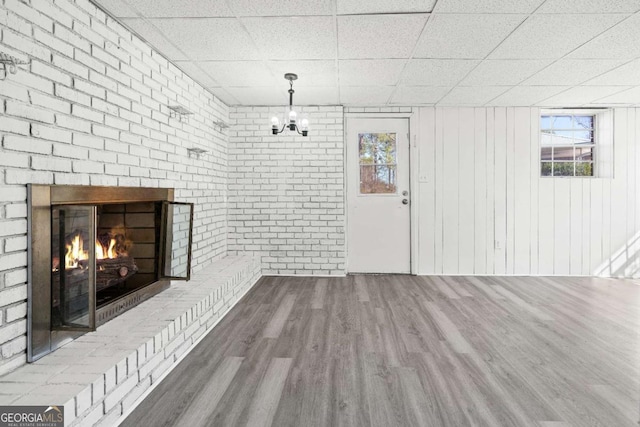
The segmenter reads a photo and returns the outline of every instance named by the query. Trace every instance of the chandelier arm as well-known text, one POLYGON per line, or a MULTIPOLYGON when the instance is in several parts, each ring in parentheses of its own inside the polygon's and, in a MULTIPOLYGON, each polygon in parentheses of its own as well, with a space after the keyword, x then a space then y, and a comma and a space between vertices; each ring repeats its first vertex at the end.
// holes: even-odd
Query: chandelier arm
POLYGON ((278 130, 276 134, 280 134, 280 133, 284 132, 284 130, 287 126, 286 122, 285 125, 284 123, 282 127, 279 131, 278 130))

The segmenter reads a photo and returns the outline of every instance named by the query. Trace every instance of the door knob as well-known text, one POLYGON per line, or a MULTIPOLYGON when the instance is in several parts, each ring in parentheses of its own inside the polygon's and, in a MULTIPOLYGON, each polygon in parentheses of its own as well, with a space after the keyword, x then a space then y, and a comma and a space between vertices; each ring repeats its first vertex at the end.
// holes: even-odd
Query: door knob
POLYGON ((409 200, 407 199, 403 199, 402 202, 402 204, 406 205, 409 204, 409 200))

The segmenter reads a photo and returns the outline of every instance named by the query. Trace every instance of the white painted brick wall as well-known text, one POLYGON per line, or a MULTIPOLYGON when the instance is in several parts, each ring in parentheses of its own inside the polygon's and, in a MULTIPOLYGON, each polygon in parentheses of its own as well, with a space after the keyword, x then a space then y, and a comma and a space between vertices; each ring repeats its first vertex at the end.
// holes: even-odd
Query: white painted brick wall
POLYGON ((0 0, 0 50, 31 62, 0 83, 0 375, 24 363, 26 260, 26 183, 176 187, 176 199, 195 203, 193 262, 194 271, 226 253, 227 137, 214 123, 228 120, 228 108, 122 26, 86 0, 0 0), (184 123, 169 117, 168 105, 181 105, 194 113, 184 123), (199 159, 189 158, 187 148, 203 148, 209 153, 199 159))
POLYGON ((345 232, 343 107, 306 107, 303 111, 309 115, 311 129, 309 137, 294 136, 286 132, 276 136, 271 135, 270 118, 274 112, 281 113, 283 108, 255 107, 230 108, 229 153, 229 233, 228 248, 231 253, 252 253, 261 255, 264 274, 341 275, 345 274, 345 232))

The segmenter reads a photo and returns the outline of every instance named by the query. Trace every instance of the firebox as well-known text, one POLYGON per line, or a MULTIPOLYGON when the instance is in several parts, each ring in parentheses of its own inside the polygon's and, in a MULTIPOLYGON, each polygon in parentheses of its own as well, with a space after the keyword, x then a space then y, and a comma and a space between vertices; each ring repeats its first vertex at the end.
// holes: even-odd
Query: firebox
POLYGON ((193 210, 193 204, 174 202, 174 189, 111 187, 29 185, 29 242, 28 347, 28 361, 35 361, 66 343, 92 330, 168 287, 171 280, 189 280, 190 274, 193 210))

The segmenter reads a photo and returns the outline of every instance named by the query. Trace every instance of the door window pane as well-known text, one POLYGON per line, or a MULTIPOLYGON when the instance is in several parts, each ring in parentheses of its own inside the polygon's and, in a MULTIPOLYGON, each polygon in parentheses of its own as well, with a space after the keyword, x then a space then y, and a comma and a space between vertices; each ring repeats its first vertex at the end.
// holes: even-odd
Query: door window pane
POLYGON ((375 194, 396 193, 397 188, 396 183, 397 162, 396 143, 396 133, 362 133, 358 135, 359 143, 360 185, 360 194, 375 194))

